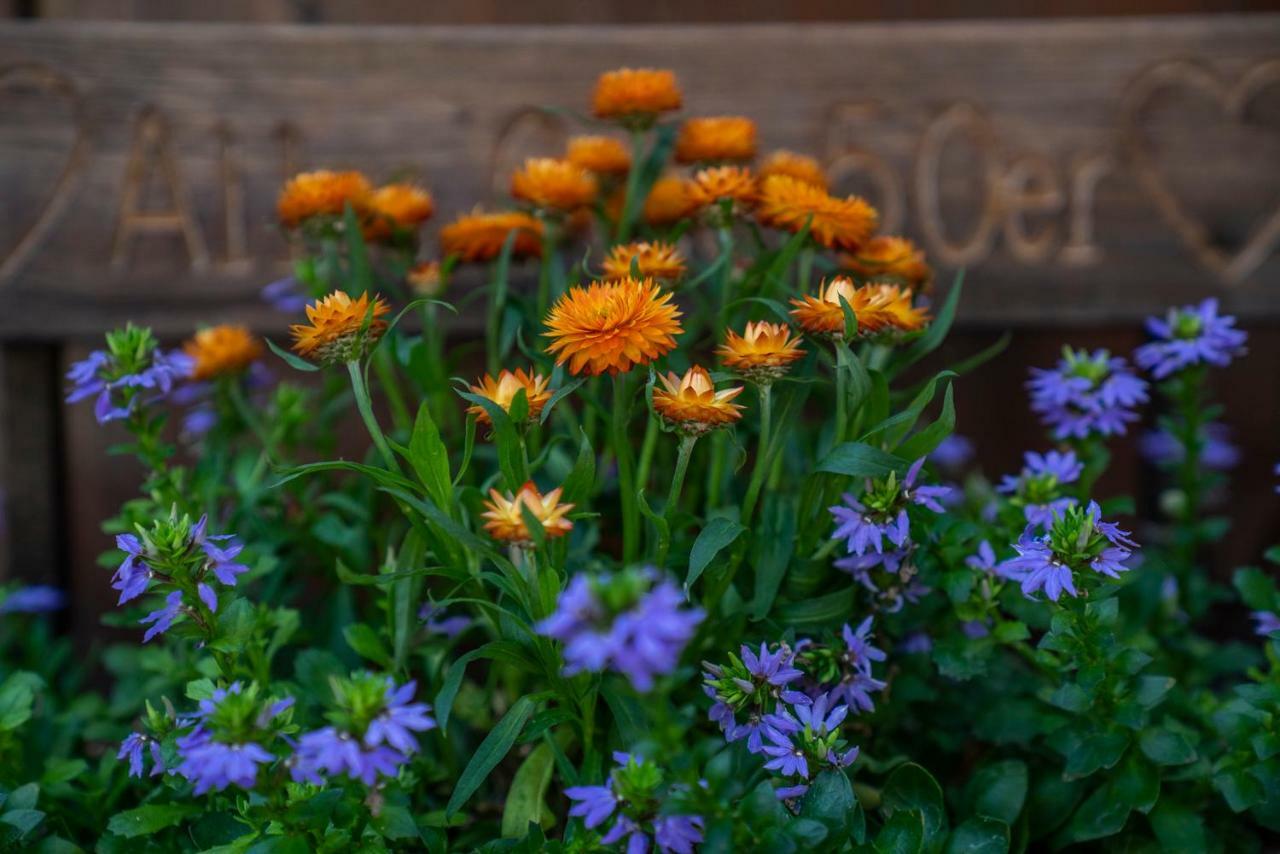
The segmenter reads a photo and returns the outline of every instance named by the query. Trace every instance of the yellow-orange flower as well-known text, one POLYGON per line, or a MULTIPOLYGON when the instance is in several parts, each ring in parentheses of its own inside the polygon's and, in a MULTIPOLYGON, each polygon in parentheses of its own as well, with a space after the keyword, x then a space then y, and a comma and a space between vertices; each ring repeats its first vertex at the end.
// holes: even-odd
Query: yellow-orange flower
POLYGON ((669 285, 682 278, 686 270, 685 261, 676 247, 669 243, 657 242, 637 242, 615 245, 603 262, 604 277, 610 280, 623 279, 633 276, 633 264, 640 278, 652 278, 669 285))
POLYGON ((514 197, 541 209, 561 211, 572 211, 590 204, 599 192, 596 178, 583 168, 567 160, 552 158, 528 158, 522 168, 512 175, 511 192, 514 197))
MULTIPOLYGON (((528 419, 535 420, 551 397, 551 392, 548 388, 548 379, 537 373, 528 373, 521 368, 513 372, 503 369, 495 379, 487 373, 469 388, 472 393, 484 397, 500 406, 503 410, 509 412, 516 394, 523 389, 528 403, 528 419)), ((476 416, 477 423, 484 425, 492 424, 490 415, 482 405, 474 404, 468 408, 467 412, 476 416)))
POLYGON ((387 329, 388 323, 381 318, 389 312, 389 306, 379 297, 365 293, 354 299, 340 289, 306 307, 306 314, 310 323, 290 326, 294 338, 293 349, 300 356, 325 365, 356 359, 365 354, 387 329))
POLYGON ((440 262, 436 260, 429 260, 417 263, 406 273, 406 280, 412 291, 419 296, 430 297, 438 296, 444 290, 444 280, 440 262))
POLYGON ((527 509, 539 522, 547 539, 559 538, 573 529, 573 523, 565 517, 576 505, 560 502, 562 488, 558 487, 543 495, 531 481, 525 483, 516 495, 503 495, 495 489, 490 490, 490 500, 484 502, 485 511, 480 515, 486 520, 483 527, 494 540, 517 546, 529 546, 535 541, 524 518, 523 509, 527 509))
POLYGON ((646 223, 652 226, 666 226, 687 218, 695 212, 698 206, 693 200, 688 180, 672 175, 665 175, 654 182, 644 203, 642 215, 646 223))
POLYGON ((793 334, 791 328, 783 324, 760 321, 747 323, 742 336, 732 330, 727 330, 724 344, 716 350, 723 364, 728 368, 758 383, 772 382, 785 374, 791 364, 804 356, 804 352, 800 345, 801 339, 793 334))
POLYGON ((908 239, 896 236, 878 236, 871 239, 855 253, 842 254, 839 259, 841 266, 867 278, 886 277, 901 279, 910 287, 919 290, 927 287, 932 277, 932 272, 926 261, 924 252, 908 239))
POLYGON ((339 216, 343 214, 345 206, 348 202, 359 215, 367 210, 372 189, 368 179, 358 171, 335 172, 328 169, 297 174, 284 185, 277 200, 277 213, 282 224, 292 229, 306 220, 318 216, 339 216))
POLYGON ((508 236, 513 231, 517 232, 511 250, 513 258, 540 256, 543 226, 537 219, 524 212, 512 211, 485 213, 477 210, 469 214, 464 214, 442 228, 439 236, 442 255, 457 255, 463 262, 487 262, 498 257, 508 236))
POLYGON ((613 374, 630 370, 634 365, 646 365, 675 348, 675 336, 683 331, 679 319, 681 313, 673 303, 671 294, 662 292, 652 279, 635 280, 630 277, 612 282, 594 282, 588 287, 574 287, 564 294, 552 308, 546 320, 549 353, 555 354, 557 365, 568 363, 571 374, 599 375, 606 372, 613 374))
POLYGON ((810 237, 823 247, 855 250, 870 238, 878 224, 878 215, 874 208, 861 198, 853 196, 843 198, 831 196, 823 189, 790 176, 773 175, 762 182, 757 214, 761 222, 769 226, 795 233, 801 230, 806 222, 810 223, 810 237))
POLYGON ((631 164, 631 155, 624 143, 612 136, 577 136, 570 138, 567 145, 566 158, 569 162, 581 168, 597 174, 613 176, 624 175, 629 171, 631 164))
POLYGON ((828 190, 828 180, 825 172, 817 160, 811 157, 786 150, 777 150, 768 156, 759 169, 759 174, 762 181, 772 175, 784 175, 820 188, 824 190, 828 190))
POLYGON ((688 186, 688 196, 698 208, 711 206, 724 199, 732 200, 736 209, 749 207, 757 201, 758 191, 756 182, 749 169, 736 166, 719 166, 702 169, 695 174, 688 186))
POLYGON ((675 144, 675 160, 681 163, 733 160, 750 160, 756 153, 756 124, 750 119, 738 116, 688 118, 680 127, 675 144))
POLYGON ((265 354, 262 342, 245 327, 233 325, 220 325, 199 330, 183 346, 184 352, 194 360, 193 380, 203 380, 241 373, 265 354))
POLYGON ((654 411, 671 426, 686 434, 699 435, 739 420, 742 416, 743 407, 731 401, 745 390, 740 386, 717 391, 709 374, 704 368, 694 365, 682 376, 672 373, 657 376, 663 388, 654 390, 652 397, 654 411))
POLYGON ((674 72, 669 70, 644 68, 637 69, 623 68, 601 74, 597 81, 593 98, 593 113, 600 118, 622 120, 628 122, 651 122, 658 114, 679 109, 682 105, 682 96, 674 72))
POLYGON ((412 184, 396 183, 380 187, 369 196, 367 216, 364 229, 366 237, 375 239, 388 236, 395 230, 413 230, 430 218, 434 211, 434 200, 429 192, 412 184))
POLYGON ((911 332, 923 328, 929 320, 927 310, 912 304, 912 290, 891 284, 875 282, 858 287, 849 277, 837 276, 825 284, 818 297, 807 295, 800 299, 790 300, 795 307, 790 313, 807 333, 844 337, 844 315, 840 301, 842 297, 849 305, 856 317, 859 335, 872 335, 887 331, 911 332))

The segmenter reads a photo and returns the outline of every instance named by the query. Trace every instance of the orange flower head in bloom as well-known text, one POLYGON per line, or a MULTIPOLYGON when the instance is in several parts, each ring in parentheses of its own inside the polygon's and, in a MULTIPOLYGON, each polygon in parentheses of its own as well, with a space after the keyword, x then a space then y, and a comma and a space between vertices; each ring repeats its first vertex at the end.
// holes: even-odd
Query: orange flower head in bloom
POLYGON ((716 351, 725 367, 732 370, 758 384, 767 384, 785 375, 791 364, 804 356, 799 337, 793 335, 792 330, 784 324, 760 321, 747 323, 741 335, 732 330, 727 330, 724 344, 716 351))
POLYGON ((593 112, 598 118, 619 120, 625 124, 642 127, 652 123, 660 114, 679 109, 682 105, 682 96, 674 72, 669 70, 644 68, 639 69, 623 68, 601 74, 597 81, 593 98, 593 112))
POLYGON ((570 163, 590 172, 605 176, 624 176, 631 168, 631 155, 624 143, 614 137, 593 135, 571 137, 568 143, 566 157, 570 163))
POLYGON ((824 190, 828 190, 828 180, 825 172, 817 160, 811 157, 786 150, 779 150, 770 154, 764 161, 759 170, 760 179, 763 180, 774 175, 784 175, 824 190))
POLYGON ((675 145, 675 160, 680 163, 690 164, 702 162, 735 161, 750 160, 756 153, 756 124, 750 119, 739 116, 689 118, 680 126, 675 145))
POLYGON ((562 212, 571 212, 588 205, 594 200, 598 192, 597 178, 583 168, 567 160, 552 158, 528 158, 522 168, 512 175, 511 192, 514 197, 539 209, 562 212))
POLYGON ((440 262, 436 260, 428 260, 417 263, 407 271, 406 281, 413 293, 423 297, 437 297, 443 292, 445 283, 440 262))
POLYGON ((657 375, 662 387, 653 391, 652 399, 655 412, 670 426, 684 434, 698 436, 741 419, 743 407, 731 401, 745 390, 741 386, 720 390, 716 389, 708 372, 700 366, 693 366, 682 376, 672 373, 657 375))
POLYGON ((672 294, 661 291, 652 279, 634 279, 629 277, 620 280, 573 287, 560 298, 548 314, 546 321, 549 353, 555 354, 557 365, 568 363, 571 374, 596 376, 605 373, 615 374, 628 371, 635 365, 646 365, 675 348, 675 336, 683 331, 679 319, 681 313, 672 302, 672 294))
POLYGON ((841 301, 848 303, 857 320, 859 335, 873 334, 887 328, 892 318, 877 301, 875 289, 871 287, 858 287, 851 278, 838 276, 823 284, 817 296, 806 295, 799 299, 791 299, 793 307, 790 313, 800 327, 807 333, 843 338, 845 330, 845 316, 841 301))
POLYGON ((775 175, 762 180, 757 216, 766 225, 793 233, 799 232, 807 221, 810 225, 809 236, 822 247, 855 250, 870 238, 878 224, 878 212, 863 199, 853 196, 843 198, 831 196, 823 189, 789 176, 775 175))
POLYGON ((604 277, 609 280, 625 279, 635 275, 639 278, 651 278, 669 286, 682 279, 686 271, 685 261, 675 246, 669 243, 657 241, 653 242, 637 242, 615 245, 603 262, 604 277))
POLYGON ((364 230, 368 239, 382 239, 397 231, 412 231, 430 218, 434 212, 434 200, 429 192, 412 184, 396 183, 380 187, 370 195, 364 230))
POLYGON ((926 290, 932 279, 932 272, 926 261, 924 252, 908 239, 896 236, 877 236, 868 241, 855 253, 842 254, 839 259, 841 266, 869 279, 885 277, 900 280, 915 290, 926 290))
POLYGON ((722 200, 732 200, 734 209, 739 211, 754 205, 758 197, 757 183, 748 168, 734 166, 719 166, 702 169, 696 173, 689 184, 689 196, 696 206, 700 208, 712 207, 722 200))
POLYGON ((379 297, 365 293, 354 299, 340 289, 306 307, 309 324, 296 324, 290 327, 294 339, 293 348, 298 355, 317 363, 327 366, 356 359, 366 354, 386 330, 388 325, 383 318, 390 310, 388 305, 379 297))
POLYGON ((442 255, 456 255, 463 262, 487 262, 498 258, 509 233, 516 232, 511 252, 513 258, 536 257, 541 254, 542 223, 527 213, 516 211, 485 213, 477 210, 469 214, 464 214, 442 228, 439 236, 442 255))
POLYGON ((192 379, 199 381, 241 373, 264 355, 264 347, 261 341, 244 326, 230 325, 219 325, 198 330, 193 337, 183 345, 184 352, 194 360, 192 379))
POLYGON ((902 332, 914 332, 924 328, 930 320, 927 309, 913 305, 913 292, 896 284, 874 282, 863 287, 872 290, 874 306, 889 317, 888 326, 891 330, 902 332))
POLYGON ((361 172, 320 170, 297 174, 284 185, 277 200, 277 211, 280 222, 287 228, 294 228, 314 217, 343 215, 346 205, 350 203, 356 213, 363 216, 368 209, 372 188, 367 178, 361 172))
MULTIPOLYGON (((528 373, 521 368, 513 372, 503 369, 495 379, 487 373, 470 387, 470 391, 495 403, 505 411, 510 412, 512 404, 518 392, 524 390, 528 405, 527 419, 536 420, 551 397, 547 378, 537 373, 528 373)), ((466 411, 476 416, 477 423, 486 426, 491 425, 491 417, 483 405, 473 404, 466 411)))
POLYGON ((689 182, 682 178, 672 175, 665 175, 655 181, 643 205, 642 216, 645 222, 652 226, 667 226, 689 217, 697 210, 698 206, 693 199, 689 182))
POLYGON ((545 538, 551 539, 563 536, 573 529, 573 524, 566 516, 574 508, 573 504, 560 502, 562 488, 555 488, 543 496, 531 481, 525 483, 515 495, 503 495, 495 489, 490 490, 490 499, 484 502, 485 511, 481 515, 485 520, 483 527, 493 539, 510 545, 526 547, 535 543, 524 517, 523 508, 527 508, 542 526, 545 538))

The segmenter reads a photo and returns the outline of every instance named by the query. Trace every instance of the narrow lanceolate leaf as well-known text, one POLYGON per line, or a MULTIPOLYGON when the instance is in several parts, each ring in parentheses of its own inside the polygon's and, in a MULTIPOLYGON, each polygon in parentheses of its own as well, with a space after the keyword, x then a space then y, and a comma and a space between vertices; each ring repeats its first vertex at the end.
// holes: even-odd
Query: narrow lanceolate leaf
POLYGON ((305 372, 314 372, 319 370, 319 367, 307 361, 287 350, 280 347, 267 337, 266 342, 270 350, 294 369, 305 372))
POLYGON ((504 838, 522 838, 527 832, 530 823, 539 823, 542 814, 546 809, 544 799, 554 766, 554 755, 549 745, 545 742, 533 750, 519 768, 507 792, 503 814, 501 831, 504 838))
POLYGON ((909 460, 860 442, 846 442, 833 448, 818 464, 817 471, 854 477, 881 477, 893 472, 904 473, 910 465, 909 460))
POLYGON ((446 814, 450 815, 458 811, 475 792, 510 749, 536 707, 535 702, 526 696, 516 701, 483 741, 471 758, 463 772, 446 807, 446 814))
POLYGON ((689 591, 694 583, 717 554, 741 535, 746 529, 738 522, 721 517, 717 517, 710 520, 695 541, 690 553, 689 568, 685 583, 685 591, 689 591))
POLYGON ((410 464, 435 503, 447 511, 452 507, 453 490, 447 449, 441 438, 439 430, 431 415, 428 405, 425 401, 419 408, 408 447, 410 464))

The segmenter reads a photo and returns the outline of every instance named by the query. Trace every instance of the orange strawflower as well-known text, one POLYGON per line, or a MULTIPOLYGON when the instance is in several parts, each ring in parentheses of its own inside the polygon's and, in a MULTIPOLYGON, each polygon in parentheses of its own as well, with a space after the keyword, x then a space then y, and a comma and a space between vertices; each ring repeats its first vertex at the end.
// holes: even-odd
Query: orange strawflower
MULTIPOLYGON (((548 379, 537 373, 530 374, 519 368, 513 372, 503 369, 495 379, 487 373, 469 388, 472 393, 489 399, 508 412, 517 393, 523 389, 528 403, 528 418, 535 421, 553 394, 548 388, 548 379)), ((484 407, 478 404, 474 404, 467 408, 467 412, 476 416, 477 423, 484 425, 491 425, 490 415, 484 407)))
POLYGON ((863 287, 873 290, 873 304, 889 318, 888 325, 890 329, 902 332, 913 332, 922 329, 930 321, 927 309, 913 305, 913 293, 911 289, 883 282, 877 282, 863 287))
POLYGON ((413 230, 429 219, 434 212, 434 200, 429 192, 412 184, 398 183, 379 187, 369 198, 367 216, 364 229, 366 237, 373 239, 386 237, 397 230, 413 230))
POLYGON ((436 260, 429 260, 417 263, 406 273, 406 281, 412 291, 419 296, 428 297, 438 296, 444 289, 444 280, 440 262, 436 260))
POLYGON ((688 187, 688 194, 693 203, 699 208, 712 206, 725 198, 733 201, 735 209, 747 208, 755 204, 758 197, 757 183, 748 168, 735 166, 718 166, 701 169, 693 177, 688 187))
POLYGON ((683 277, 686 271, 685 261, 676 247, 668 243, 657 241, 653 242, 637 242, 615 245, 603 262, 604 278, 610 280, 630 278, 633 274, 633 262, 639 278, 652 278, 669 286, 683 277))
POLYGON ((221 376, 239 374, 264 355, 263 343, 245 327, 236 325, 219 325, 198 330, 193 337, 183 345, 184 352, 194 360, 195 365, 191 377, 195 380, 206 380, 221 376))
POLYGON ((883 304, 875 287, 871 286, 858 287, 851 278, 838 276, 823 284, 817 296, 808 295, 790 301, 794 307, 790 313, 802 329, 810 334, 843 337, 845 328, 845 317, 841 302, 841 297, 850 306, 857 320, 859 335, 873 334, 887 328, 892 321, 892 317, 883 304))
POLYGON ((793 335, 792 330, 784 324, 760 321, 747 323, 742 336, 731 330, 727 330, 724 344, 716 350, 724 366, 759 384, 772 382, 785 374, 791 364, 804 356, 800 338, 793 335))
POLYGON ((277 212, 282 225, 292 228, 311 218, 319 216, 341 216, 348 202, 359 215, 367 210, 372 189, 368 179, 358 171, 335 172, 328 169, 297 174, 284 185, 277 200, 277 212))
POLYGON ((463 262, 488 262, 498 257, 508 236, 512 231, 516 232, 511 254, 513 258, 540 256, 543 226, 537 219, 524 212, 512 211, 484 213, 477 209, 470 214, 464 214, 442 228, 439 237, 442 255, 457 255, 463 262))
POLYGON ((874 208, 861 198, 853 196, 843 198, 831 196, 823 189, 789 176, 775 175, 762 180, 757 215, 761 222, 772 227, 795 233, 801 230, 806 222, 810 223, 809 235, 816 243, 827 248, 856 249, 870 238, 878 224, 878 215, 874 208))
POLYGON ((599 118, 620 120, 627 124, 643 126, 652 122, 659 114, 679 109, 682 105, 682 95, 673 71, 645 68, 639 69, 623 68, 601 74, 597 81, 593 98, 593 112, 599 118))
POLYGON ((513 174, 511 182, 511 192, 514 197, 540 209, 567 212, 589 205, 599 192, 596 178, 582 167, 565 160, 553 158, 528 158, 522 168, 513 174))
POLYGON ((932 272, 926 261, 924 252, 908 239, 896 236, 877 236, 868 241, 856 253, 842 254, 839 259, 840 265, 867 278, 889 277, 901 280, 914 289, 919 290, 926 289, 932 278, 932 272))
POLYGON ((631 155, 624 143, 613 137, 597 136, 574 136, 568 141, 566 159, 571 163, 581 168, 600 175, 614 176, 625 175, 631 167, 631 155))
POLYGON ((558 300, 546 318, 546 336, 552 340, 546 351, 556 355, 556 365, 568 363, 571 374, 596 375, 629 371, 634 365, 646 365, 675 348, 675 336, 683 331, 679 318, 682 314, 672 302, 672 294, 661 291, 651 278, 638 280, 628 277, 614 282, 594 282, 588 287, 574 286, 558 300))
POLYGON ((652 392, 653 410, 670 426, 685 434, 697 436, 737 421, 742 417, 743 407, 731 401, 745 390, 742 386, 717 391, 709 374, 704 368, 694 365, 682 376, 672 373, 657 375, 663 387, 652 392))
POLYGON ((784 175, 820 188, 824 190, 828 190, 828 180, 825 172, 817 160, 811 157, 786 150, 778 150, 768 156, 759 169, 759 176, 762 181, 772 175, 784 175))
POLYGON ((693 200, 688 180, 672 175, 666 175, 655 181, 643 205, 642 215, 646 223, 652 226, 666 226, 687 218, 695 212, 698 206, 693 200))
POLYGON ((493 539, 515 546, 528 546, 533 544, 534 540, 525 520, 522 508, 527 508, 542 526, 545 538, 551 539, 563 536, 573 529, 573 523, 565 517, 576 505, 560 502, 562 488, 555 488, 543 496, 530 480, 524 484, 516 495, 503 495, 495 489, 489 490, 490 499, 484 502, 485 511, 480 515, 486 520, 483 527, 493 539))
POLYGON ((711 161, 750 160, 756 153, 756 125, 752 120, 739 116, 689 118, 680 126, 675 145, 675 161, 686 164, 711 161))
POLYGON ((311 324, 293 324, 290 331, 294 338, 293 349, 298 355, 324 365, 353 360, 365 354, 387 329, 388 323, 381 318, 390 311, 389 306, 379 297, 364 293, 354 300, 345 292, 338 290, 306 307, 306 314, 311 324))

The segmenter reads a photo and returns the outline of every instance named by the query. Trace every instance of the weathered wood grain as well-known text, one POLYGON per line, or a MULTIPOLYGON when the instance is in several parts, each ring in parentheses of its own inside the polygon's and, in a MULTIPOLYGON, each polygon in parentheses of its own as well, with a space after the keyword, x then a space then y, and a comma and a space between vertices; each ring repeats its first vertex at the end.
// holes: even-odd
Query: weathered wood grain
POLYGON ((355 165, 382 179, 409 169, 433 187, 443 219, 495 196, 511 163, 547 143, 519 117, 540 104, 584 108, 596 73, 623 64, 673 66, 684 83, 688 114, 742 112, 759 121, 763 143, 819 153, 844 189, 866 191, 903 231, 922 240, 939 267, 971 270, 964 320, 971 324, 1077 323, 1132 318, 1167 304, 1216 294, 1239 315, 1261 318, 1280 316, 1280 212, 1280 15, 1136 20, 801 26, 346 28, 24 23, 0 23, 0 283, 9 309, 0 314, 0 337, 85 336, 130 318, 178 335, 198 324, 234 317, 271 329, 281 322, 258 302, 259 287, 278 276, 286 248, 270 217, 275 190, 289 167, 355 165))

